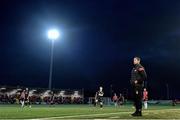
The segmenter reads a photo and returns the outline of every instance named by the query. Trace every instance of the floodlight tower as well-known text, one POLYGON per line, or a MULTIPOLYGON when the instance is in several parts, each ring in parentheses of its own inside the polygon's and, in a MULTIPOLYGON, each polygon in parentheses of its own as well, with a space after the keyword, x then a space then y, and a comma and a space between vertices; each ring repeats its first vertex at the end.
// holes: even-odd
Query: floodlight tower
POLYGON ((48 39, 50 39, 52 41, 51 50, 50 65, 49 78, 49 82, 48 87, 50 91, 52 88, 52 80, 53 66, 53 61, 54 51, 53 53, 54 49, 54 41, 55 43, 56 39, 57 41, 60 36, 60 34, 58 30, 56 29, 50 29, 47 34, 48 34, 48 39))

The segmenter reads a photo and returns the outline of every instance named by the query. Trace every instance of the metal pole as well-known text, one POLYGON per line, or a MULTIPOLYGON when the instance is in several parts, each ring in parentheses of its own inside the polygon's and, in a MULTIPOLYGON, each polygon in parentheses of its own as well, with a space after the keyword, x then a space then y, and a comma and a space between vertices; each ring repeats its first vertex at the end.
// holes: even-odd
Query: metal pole
POLYGON ((83 101, 82 101, 84 105, 84 88, 82 88, 82 93, 83 101))
POLYGON ((53 59, 54 53, 53 55, 54 47, 54 40, 52 40, 51 53, 50 62, 50 66, 49 79, 49 87, 48 87, 50 91, 52 88, 52 79, 53 65, 53 59))
POLYGON ((168 83, 166 83, 166 87, 167 91, 166 89, 167 93, 167 98, 169 101, 169 87, 168 83))
POLYGON ((111 83, 110 88, 110 99, 112 97, 112 93, 113 91, 112 87, 113 87, 111 83))

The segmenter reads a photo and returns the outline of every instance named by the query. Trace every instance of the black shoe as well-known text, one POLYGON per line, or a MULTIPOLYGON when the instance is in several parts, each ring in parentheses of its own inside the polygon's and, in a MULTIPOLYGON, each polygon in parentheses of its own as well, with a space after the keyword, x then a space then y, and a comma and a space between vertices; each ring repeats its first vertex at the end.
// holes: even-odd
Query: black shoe
POLYGON ((136 112, 130 115, 134 116, 142 116, 142 112, 136 112))
POLYGON ((137 112, 133 112, 135 113, 131 114, 132 116, 136 116, 137 112))
POLYGON ((142 116, 142 112, 141 111, 137 113, 138 116, 142 116))

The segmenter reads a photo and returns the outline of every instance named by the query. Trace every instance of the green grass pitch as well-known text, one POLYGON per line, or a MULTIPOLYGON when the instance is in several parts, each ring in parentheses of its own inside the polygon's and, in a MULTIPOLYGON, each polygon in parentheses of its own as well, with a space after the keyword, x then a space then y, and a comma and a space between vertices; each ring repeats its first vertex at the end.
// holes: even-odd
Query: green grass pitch
POLYGON ((43 105, 32 105, 32 108, 24 107, 26 108, 21 108, 20 105, 0 105, 0 119, 32 119, 38 120, 59 119, 180 119, 180 107, 179 105, 175 106, 165 105, 149 105, 149 109, 147 110, 143 110, 143 116, 141 117, 133 117, 130 115, 134 110, 131 105, 125 105, 121 107, 108 106, 104 106, 103 110, 98 107, 94 107, 90 105, 57 105, 53 106, 43 105))

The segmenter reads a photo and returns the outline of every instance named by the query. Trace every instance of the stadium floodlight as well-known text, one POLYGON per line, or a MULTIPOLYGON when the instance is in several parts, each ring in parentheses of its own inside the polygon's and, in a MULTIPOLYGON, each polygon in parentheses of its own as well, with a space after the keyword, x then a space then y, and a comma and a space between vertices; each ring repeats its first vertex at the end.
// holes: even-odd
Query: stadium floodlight
POLYGON ((49 85, 48 89, 49 87, 49 90, 51 90, 52 84, 52 79, 53 65, 53 53, 54 49, 53 51, 54 47, 54 42, 56 39, 57 41, 60 36, 59 30, 57 29, 50 29, 50 31, 49 29, 47 34, 48 36, 48 40, 49 38, 52 42, 51 51, 50 66, 49 81, 48 87, 49 85))
POLYGON ((59 38, 60 34, 58 30, 56 29, 50 29, 48 32, 48 38, 51 40, 57 40, 59 38))

